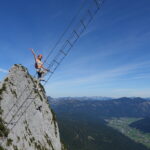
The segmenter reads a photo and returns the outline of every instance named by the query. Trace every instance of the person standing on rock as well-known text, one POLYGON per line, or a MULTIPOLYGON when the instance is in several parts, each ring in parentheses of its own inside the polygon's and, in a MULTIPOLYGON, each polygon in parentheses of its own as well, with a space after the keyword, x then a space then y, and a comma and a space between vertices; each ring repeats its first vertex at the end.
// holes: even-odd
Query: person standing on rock
POLYGON ((40 54, 37 56, 32 48, 30 49, 32 53, 34 56, 35 62, 35 66, 38 77, 38 79, 41 81, 45 81, 42 79, 44 76, 49 70, 44 67, 43 65, 42 58, 43 58, 42 54, 40 54))

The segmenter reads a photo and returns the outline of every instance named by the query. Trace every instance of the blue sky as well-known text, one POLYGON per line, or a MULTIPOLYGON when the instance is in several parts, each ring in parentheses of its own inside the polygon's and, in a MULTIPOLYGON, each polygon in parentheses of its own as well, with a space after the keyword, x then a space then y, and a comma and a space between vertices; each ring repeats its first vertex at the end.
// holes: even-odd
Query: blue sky
MULTIPOLYGON (((150 26, 150 1, 148 0, 119 0, 106 0, 103 6, 85 33, 77 43, 50 80, 46 87, 47 94, 53 97, 68 96, 109 96, 113 97, 132 96, 150 97, 150 26)), ((38 53, 41 53, 46 56, 77 11, 81 3, 81 0, 19 0, 15 0, 11 1, 7 0, 2 0, 0 7, 0 49, 1 54, 0 73, 0 79, 3 79, 7 72, 13 64, 22 64, 28 68, 30 73, 35 74, 33 57, 28 48, 31 47, 38 50, 38 53)))

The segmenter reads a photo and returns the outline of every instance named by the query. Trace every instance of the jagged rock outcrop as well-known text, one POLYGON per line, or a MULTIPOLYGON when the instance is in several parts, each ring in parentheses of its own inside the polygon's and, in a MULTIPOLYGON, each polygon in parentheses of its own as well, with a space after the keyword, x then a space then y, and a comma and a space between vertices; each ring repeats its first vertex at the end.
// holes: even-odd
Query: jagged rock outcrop
POLYGON ((28 72, 26 68, 20 65, 14 65, 9 72, 8 76, 3 80, 5 81, 0 82, 0 150, 58 150, 63 150, 60 140, 59 131, 56 119, 55 120, 55 115, 52 110, 49 106, 43 85, 39 84, 39 89, 36 88, 37 84, 37 80, 32 77, 28 72))

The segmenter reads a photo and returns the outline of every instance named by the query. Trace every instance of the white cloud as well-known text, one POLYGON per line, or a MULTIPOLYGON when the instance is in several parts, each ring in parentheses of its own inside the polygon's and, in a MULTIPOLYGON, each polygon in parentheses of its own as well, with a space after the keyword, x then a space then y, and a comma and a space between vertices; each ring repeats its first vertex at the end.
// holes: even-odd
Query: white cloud
POLYGON ((150 63, 150 61, 144 61, 146 62, 130 63, 132 64, 121 65, 115 68, 113 68, 106 70, 100 70, 96 72, 98 73, 86 74, 82 77, 78 76, 70 77, 63 79, 64 75, 59 80, 57 77, 50 81, 46 88, 48 94, 55 97, 64 96, 85 96, 83 95, 90 96, 98 95, 103 96, 118 97, 122 97, 126 96, 131 97, 137 96, 142 97, 149 97, 149 90, 147 86, 141 87, 135 87, 135 85, 130 82, 138 83, 138 80, 142 79, 143 81, 148 78, 149 78, 149 71, 148 72, 145 70, 149 70, 150 63), (116 85, 119 83, 119 86, 116 85), (144 68, 144 73, 143 71, 144 68), (129 83, 127 84, 124 83, 129 83))
POLYGON ((8 70, 7 70, 0 68, 0 72, 4 73, 8 73, 8 70))
POLYGON ((86 76, 80 77, 79 76, 77 77, 65 79, 66 80, 61 79, 57 81, 55 80, 52 81, 48 86, 57 88, 58 87, 73 87, 77 86, 79 87, 83 85, 92 84, 90 85, 101 83, 110 82, 110 80, 115 80, 120 81, 121 79, 123 80, 128 78, 122 78, 122 76, 127 75, 133 74, 135 75, 131 77, 128 79, 134 80, 134 79, 136 80, 140 78, 146 78, 149 76, 146 74, 141 74, 143 75, 138 74, 141 72, 138 72, 140 68, 147 67, 150 65, 150 62, 142 62, 140 63, 130 64, 122 66, 112 69, 104 71, 98 71, 98 73, 97 74, 89 75, 87 74, 86 76))

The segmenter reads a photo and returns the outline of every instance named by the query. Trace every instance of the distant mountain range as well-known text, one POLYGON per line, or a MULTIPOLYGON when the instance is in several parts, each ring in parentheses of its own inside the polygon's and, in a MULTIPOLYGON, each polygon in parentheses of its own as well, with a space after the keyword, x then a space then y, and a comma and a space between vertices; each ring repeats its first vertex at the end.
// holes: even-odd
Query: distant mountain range
MULTIPOLYGON (((96 96, 89 97, 85 96, 81 97, 65 97, 53 98, 49 96, 49 99, 58 101, 63 100, 80 100, 84 101, 89 100, 107 100, 118 99, 116 98, 110 97, 96 96)), ((123 97, 125 98, 136 99, 141 97, 123 97)), ((148 97, 146 98, 142 98, 140 99, 150 100, 150 98, 148 97)), ((120 99, 122 98, 117 98, 120 99)))
POLYGON ((58 100, 56 101, 63 100, 110 100, 114 98, 109 97, 105 97, 97 96, 89 97, 83 96, 85 97, 63 97, 55 98, 49 97, 49 99, 58 100))
MULTIPOLYGON (((132 140, 122 134, 118 131, 108 126, 105 120, 113 118, 126 117, 142 118, 150 116, 150 101, 146 99, 136 97, 128 98, 125 97, 117 99, 110 98, 104 97, 67 97, 52 99, 54 98, 49 97, 49 103, 56 113, 61 134, 61 138, 66 145, 68 150, 135 150, 148 150, 148 148, 143 145, 132 140)), ((133 124, 131 125, 135 128, 139 128, 142 130, 143 125, 148 121, 144 121, 133 124)), ((145 131, 149 131, 148 127, 145 131)))
POLYGON ((103 118, 110 117, 145 117, 150 116, 150 101, 142 98, 129 98, 123 97, 123 98, 107 100, 100 100, 102 101, 96 100, 86 100, 86 101, 79 99, 70 99, 60 98, 59 100, 50 98, 49 101, 52 106, 55 110, 55 111, 60 113, 63 114, 67 114, 71 113, 72 115, 75 114, 79 114, 84 116, 87 112, 91 117, 96 116, 97 118, 97 114, 100 118, 105 117, 103 118))

